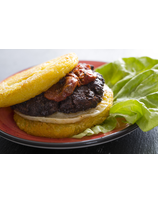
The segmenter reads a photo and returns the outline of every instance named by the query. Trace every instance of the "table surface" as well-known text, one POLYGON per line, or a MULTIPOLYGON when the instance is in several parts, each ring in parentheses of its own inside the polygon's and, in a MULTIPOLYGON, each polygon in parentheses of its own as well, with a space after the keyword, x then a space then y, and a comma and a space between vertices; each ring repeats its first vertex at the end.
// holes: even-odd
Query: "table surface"
MULTIPOLYGON (((122 57, 141 56, 148 56, 154 58, 158 58, 156 50, 109 50, 91 50, 86 49, 82 50, 72 49, 43 50, 32 50, 34 49, 28 50, 0 50, 0 81, 13 74, 21 70, 43 62, 47 61, 56 57, 70 52, 74 52, 78 55, 80 60, 101 61, 109 62, 117 59, 122 57)), ((103 153, 110 154, 158 154, 158 126, 150 131, 146 132, 147 133, 143 132, 138 128, 132 132, 121 138, 111 142, 96 146, 77 149, 62 150, 44 149, 29 147, 22 145, 14 143, 5 139, 0 136, 0 154, 10 154, 12 153, 17 154, 27 154, 31 153, 35 154, 42 153, 56 153, 61 154, 65 153, 82 154, 94 154, 98 153, 103 154, 103 153)))

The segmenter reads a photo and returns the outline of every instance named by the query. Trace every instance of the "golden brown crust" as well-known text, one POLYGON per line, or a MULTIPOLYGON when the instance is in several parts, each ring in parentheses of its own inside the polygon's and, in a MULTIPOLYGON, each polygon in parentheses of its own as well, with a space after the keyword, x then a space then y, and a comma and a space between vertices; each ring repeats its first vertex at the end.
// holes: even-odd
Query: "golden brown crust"
POLYGON ((69 124, 60 124, 44 123, 36 121, 31 121, 23 118, 17 114, 15 112, 14 117, 14 119, 19 128, 27 133, 32 135, 45 137, 58 138, 63 138, 70 137, 74 135, 78 134, 84 131, 85 129, 93 127, 94 125, 101 124, 107 117, 109 113, 110 107, 112 106, 113 100, 113 94, 111 90, 109 89, 106 94, 106 98, 108 103, 108 105, 105 110, 96 116, 92 117, 85 118, 82 120, 78 122, 69 124))
POLYGON ((14 105, 25 101, 30 99, 43 92, 50 88, 52 85, 56 83, 74 68, 78 63, 78 58, 76 54, 72 53, 65 55, 52 60, 34 67, 21 72, 14 75, 8 78, 2 82, 0 84, 0 107, 6 107, 14 105))

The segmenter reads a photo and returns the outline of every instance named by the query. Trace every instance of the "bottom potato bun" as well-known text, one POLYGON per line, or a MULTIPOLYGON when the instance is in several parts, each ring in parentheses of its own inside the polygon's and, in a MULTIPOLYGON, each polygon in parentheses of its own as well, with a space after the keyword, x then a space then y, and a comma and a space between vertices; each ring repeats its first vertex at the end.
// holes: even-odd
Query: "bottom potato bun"
MULTIPOLYGON (((48 137, 53 138, 62 138, 71 137, 80 133, 87 129, 99 124, 100 124, 106 119, 109 114, 110 107, 112 106, 113 100, 113 92, 106 86, 104 93, 103 100, 97 105, 104 104, 104 109, 103 107, 101 111, 98 111, 98 114, 90 114, 86 117, 81 118, 80 120, 76 122, 66 123, 49 123, 31 120, 25 118, 15 112, 14 117, 14 119, 18 127, 22 130, 29 134, 36 136, 48 137)), ((75 122, 75 117, 74 120, 75 122)))

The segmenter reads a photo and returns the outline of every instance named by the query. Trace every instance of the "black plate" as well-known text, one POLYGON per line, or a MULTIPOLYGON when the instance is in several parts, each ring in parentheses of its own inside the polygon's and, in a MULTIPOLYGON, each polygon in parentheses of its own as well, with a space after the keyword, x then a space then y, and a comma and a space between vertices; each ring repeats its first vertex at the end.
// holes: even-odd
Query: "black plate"
MULTIPOLYGON (((15 126, 14 128, 13 114, 10 114, 9 110, 1 111, 0 129, 0 135, 4 138, 16 143, 28 146, 41 148, 54 149, 68 149, 81 148, 98 145, 112 141, 124 136, 136 129, 139 127, 135 124, 130 126, 122 130, 110 133, 109 135, 99 134, 99 137, 86 137, 86 139, 82 139, 82 140, 77 139, 72 141, 67 139, 68 140, 55 140, 55 143, 53 140, 49 140, 49 139, 44 140, 40 138, 37 141, 37 137, 32 136, 22 137, 22 132, 17 135, 16 134, 14 130, 15 126), (12 127, 13 127, 12 131, 10 131, 11 126, 12 127)), ((104 64, 106 64, 106 62, 91 61, 80 61, 80 62, 94 65, 94 69, 104 64)), ((19 129, 15 130, 18 131, 18 130, 19 129)))

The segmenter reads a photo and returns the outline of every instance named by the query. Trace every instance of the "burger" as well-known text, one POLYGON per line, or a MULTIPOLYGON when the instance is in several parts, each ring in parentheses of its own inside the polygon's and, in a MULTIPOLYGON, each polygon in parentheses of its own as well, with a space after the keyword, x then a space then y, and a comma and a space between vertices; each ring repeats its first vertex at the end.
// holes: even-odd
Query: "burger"
POLYGON ((105 83, 103 76, 94 71, 94 65, 83 63, 79 63, 77 55, 73 53, 71 53, 33 67, 18 73, 8 78, 0 83, 0 107, 6 107, 10 106, 14 112, 14 120, 19 128, 29 134, 36 136, 59 138, 71 137, 80 133, 86 129, 102 123, 106 119, 109 114, 110 107, 112 106, 113 100, 113 94, 110 88, 105 83))

